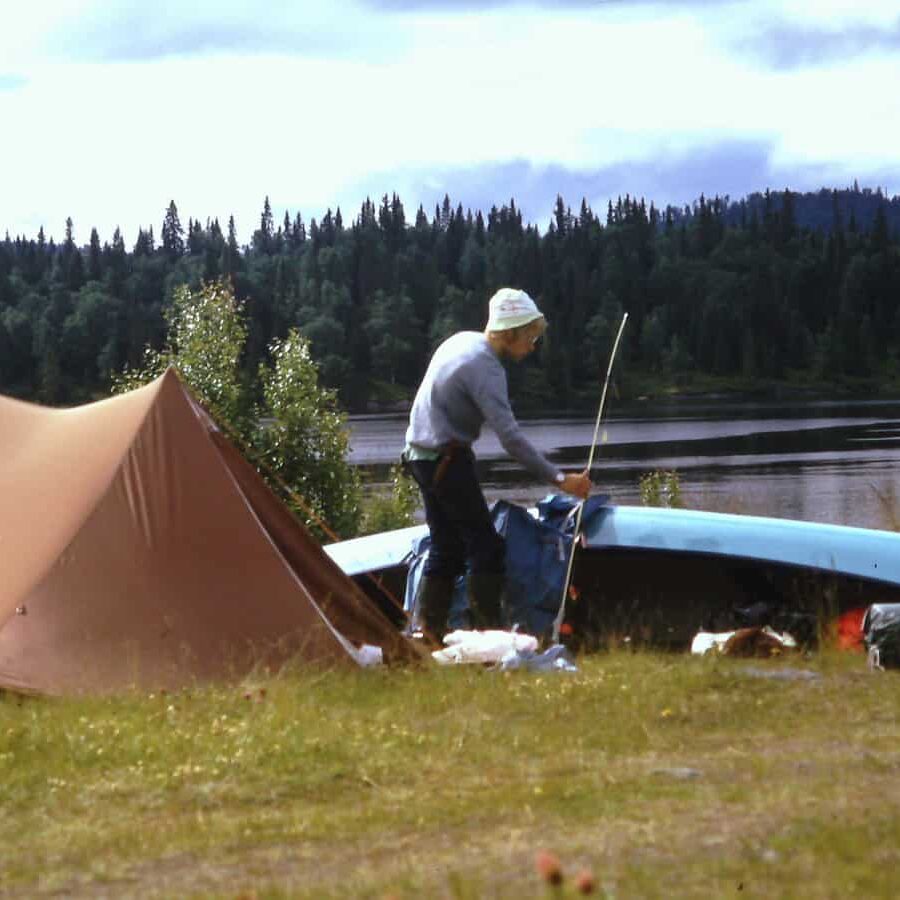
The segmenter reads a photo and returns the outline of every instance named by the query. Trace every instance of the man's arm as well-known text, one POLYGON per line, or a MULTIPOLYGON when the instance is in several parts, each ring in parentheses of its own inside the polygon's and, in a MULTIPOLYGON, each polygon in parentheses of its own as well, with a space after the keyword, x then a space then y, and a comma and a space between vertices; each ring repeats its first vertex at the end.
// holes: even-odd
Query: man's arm
POLYGON ((510 407, 505 372, 498 366, 486 373, 475 393, 475 399, 487 423, 495 432, 505 450, 528 470, 542 480, 574 495, 586 498, 590 489, 590 481, 586 473, 563 473, 540 453, 523 434, 510 407), (561 482, 558 475, 564 475, 561 482))

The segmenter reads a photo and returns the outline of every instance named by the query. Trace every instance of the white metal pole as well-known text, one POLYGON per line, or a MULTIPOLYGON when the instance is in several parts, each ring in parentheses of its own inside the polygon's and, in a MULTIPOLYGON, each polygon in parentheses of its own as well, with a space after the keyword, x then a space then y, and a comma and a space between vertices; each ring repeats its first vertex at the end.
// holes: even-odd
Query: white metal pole
MULTIPOLYGON (((583 513, 584 501, 578 503, 572 542, 562 594, 559 611, 554 621, 553 630, 553 644, 558 643, 560 630, 564 617, 568 591, 573 565, 575 551, 583 513)), ((587 465, 587 472, 590 474, 599 433, 600 426, 612 370, 617 350, 628 316, 627 311, 623 316, 611 353, 602 392, 587 465)))

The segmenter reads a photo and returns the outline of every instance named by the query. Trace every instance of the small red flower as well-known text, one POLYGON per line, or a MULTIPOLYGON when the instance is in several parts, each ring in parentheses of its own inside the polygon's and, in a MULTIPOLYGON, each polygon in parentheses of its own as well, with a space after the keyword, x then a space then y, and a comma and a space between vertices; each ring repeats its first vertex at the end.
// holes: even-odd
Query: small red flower
POLYGON ((589 869, 583 869, 575 876, 575 885, 577 890, 582 894, 588 895, 593 893, 595 888, 595 882, 593 874, 589 869))
POLYGON ((540 877, 546 882, 551 885, 560 885, 563 880, 563 875, 560 861, 557 855, 547 850, 541 850, 536 854, 535 863, 536 869, 540 877))

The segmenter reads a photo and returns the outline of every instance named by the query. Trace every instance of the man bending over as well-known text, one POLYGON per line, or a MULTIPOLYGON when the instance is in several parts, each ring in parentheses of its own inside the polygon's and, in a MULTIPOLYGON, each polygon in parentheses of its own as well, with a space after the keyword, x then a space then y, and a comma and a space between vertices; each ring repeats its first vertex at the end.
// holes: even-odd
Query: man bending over
POLYGON ((459 332, 443 342, 435 352, 413 402, 403 458, 421 490, 431 542, 418 593, 419 616, 427 632, 439 642, 445 632, 455 578, 466 571, 468 600, 474 628, 502 627, 502 598, 505 576, 505 549, 503 539, 495 530, 477 478, 472 444, 477 440, 485 422, 495 431, 504 449, 538 479, 585 500, 592 486, 587 473, 562 473, 525 438, 510 407, 506 374, 501 360, 521 361, 534 350, 548 323, 526 291, 503 287, 490 299, 488 321, 484 332, 459 332))

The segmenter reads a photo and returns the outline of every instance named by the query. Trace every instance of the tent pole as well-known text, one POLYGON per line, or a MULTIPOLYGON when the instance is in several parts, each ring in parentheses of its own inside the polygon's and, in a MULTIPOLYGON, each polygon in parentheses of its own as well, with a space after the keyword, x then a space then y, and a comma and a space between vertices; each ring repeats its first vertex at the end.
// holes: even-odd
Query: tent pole
MULTIPOLYGON (((584 501, 580 501, 577 506, 576 518, 571 547, 559 610, 553 624, 553 643, 557 644, 559 640, 560 629, 565 615, 566 602, 573 565, 576 543, 579 533, 584 505, 584 501)), ((625 312, 616 336, 610 357, 602 392, 586 470, 589 474, 592 467, 600 426, 613 366, 621 336, 628 318, 629 313, 625 312)))

